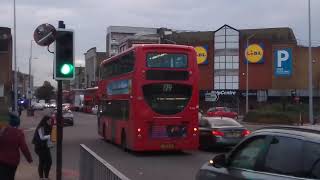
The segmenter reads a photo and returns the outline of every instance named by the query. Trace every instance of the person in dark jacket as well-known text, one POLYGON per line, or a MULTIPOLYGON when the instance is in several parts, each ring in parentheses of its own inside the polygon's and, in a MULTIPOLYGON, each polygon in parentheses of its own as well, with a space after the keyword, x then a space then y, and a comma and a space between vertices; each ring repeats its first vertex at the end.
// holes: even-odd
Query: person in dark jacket
POLYGON ((49 177, 49 173, 51 168, 52 160, 50 149, 48 145, 50 141, 50 137, 51 131, 52 128, 50 124, 51 118, 48 116, 44 116, 38 125, 35 131, 33 139, 33 143, 35 147, 35 151, 39 158, 38 172, 41 179, 46 179, 49 177))
POLYGON ((32 161, 32 157, 28 148, 26 144, 25 137, 23 131, 15 127, 12 127, 8 124, 12 124, 17 125, 17 124, 11 122, 11 116, 6 113, 0 113, 0 180, 14 180, 17 167, 20 161, 20 150, 30 164, 32 161))

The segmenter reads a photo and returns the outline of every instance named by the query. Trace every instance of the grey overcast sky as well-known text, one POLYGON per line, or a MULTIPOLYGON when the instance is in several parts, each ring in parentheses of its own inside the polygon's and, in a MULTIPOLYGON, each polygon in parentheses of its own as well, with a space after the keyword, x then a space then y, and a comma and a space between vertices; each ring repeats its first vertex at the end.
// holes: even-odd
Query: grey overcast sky
MULTIPOLYGON (((172 29, 201 31, 218 29, 221 25, 228 24, 238 29, 249 28, 278 27, 292 27, 296 36, 303 44, 307 44, 308 34, 308 21, 307 0, 16 0, 17 14, 17 58, 19 70, 23 72, 28 72, 28 59, 30 55, 30 43, 34 30, 39 24, 48 23, 57 26, 58 20, 64 20, 67 28, 75 29, 76 63, 84 65, 84 54, 90 47, 97 47, 97 51, 105 51, 105 44, 106 30, 108 26, 113 25, 141 26, 148 27, 167 27, 172 29)), ((32 72, 35 77, 35 85, 41 85, 44 80, 49 80, 54 84, 52 77, 53 56, 47 52, 46 48, 40 47, 34 45, 33 60, 33 67, 32 72)), ((320 4, 320 0, 311 0, 312 6, 312 21, 313 45, 320 45, 320 4)), ((13 0, 0 0, 0 26, 9 27, 13 28, 13 0)))

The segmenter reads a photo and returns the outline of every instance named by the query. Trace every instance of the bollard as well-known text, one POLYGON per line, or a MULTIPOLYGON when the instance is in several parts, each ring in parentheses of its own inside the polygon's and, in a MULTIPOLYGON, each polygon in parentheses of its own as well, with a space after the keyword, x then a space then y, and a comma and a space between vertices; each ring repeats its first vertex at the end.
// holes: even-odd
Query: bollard
POLYGON ((56 125, 54 125, 52 126, 51 135, 51 142, 56 143, 57 141, 57 129, 56 125))

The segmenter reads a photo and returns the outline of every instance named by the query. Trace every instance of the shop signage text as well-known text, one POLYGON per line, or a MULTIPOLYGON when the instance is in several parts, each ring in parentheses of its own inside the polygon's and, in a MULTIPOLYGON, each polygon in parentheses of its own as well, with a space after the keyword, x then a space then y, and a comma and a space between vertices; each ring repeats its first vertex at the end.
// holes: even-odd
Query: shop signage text
POLYGON ((206 46, 198 46, 194 47, 197 54, 197 64, 208 64, 208 45, 204 45, 206 46))
POLYGON ((292 49, 290 48, 286 48, 282 49, 276 49, 274 52, 275 63, 274 64, 274 73, 276 77, 286 77, 291 76, 292 72, 292 49))
POLYGON ((216 89, 215 91, 211 91, 212 93, 216 93, 218 96, 223 95, 236 95, 236 91, 228 90, 223 90, 217 91, 216 89))
POLYGON ((251 44, 246 48, 245 52, 245 56, 247 61, 245 62, 250 63, 263 63, 264 59, 264 51, 262 47, 262 45, 258 44, 251 44))

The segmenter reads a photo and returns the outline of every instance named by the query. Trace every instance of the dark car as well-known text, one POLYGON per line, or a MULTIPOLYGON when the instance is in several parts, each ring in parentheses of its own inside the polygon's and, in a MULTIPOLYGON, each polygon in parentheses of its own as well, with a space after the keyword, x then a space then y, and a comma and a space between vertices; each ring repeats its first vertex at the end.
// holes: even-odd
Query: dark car
POLYGON ((207 114, 207 116, 216 117, 227 117, 231 118, 236 119, 238 118, 238 114, 237 113, 232 111, 230 108, 226 107, 216 107, 208 109, 207 114))
POLYGON ((216 156, 202 167, 197 174, 196 179, 199 180, 214 180, 218 179, 225 180, 255 179, 268 180, 287 180, 310 179, 320 179, 320 128, 315 128, 313 129, 305 127, 301 128, 297 127, 289 127, 279 126, 277 127, 267 127, 256 131, 246 138, 239 144, 228 154, 221 154, 216 156))
MULTIPOLYGON (((64 126, 73 126, 74 124, 74 116, 71 110, 63 110, 62 113, 63 118, 63 122, 64 126)), ((54 119, 53 123, 56 124, 56 119, 57 109, 55 109, 52 114, 52 118, 54 119)))
POLYGON ((199 138, 200 148, 203 149, 220 146, 233 146, 237 144, 245 137, 250 134, 250 131, 248 130, 240 124, 233 119, 225 117, 202 117, 199 122, 199 132, 200 130, 199 138))

